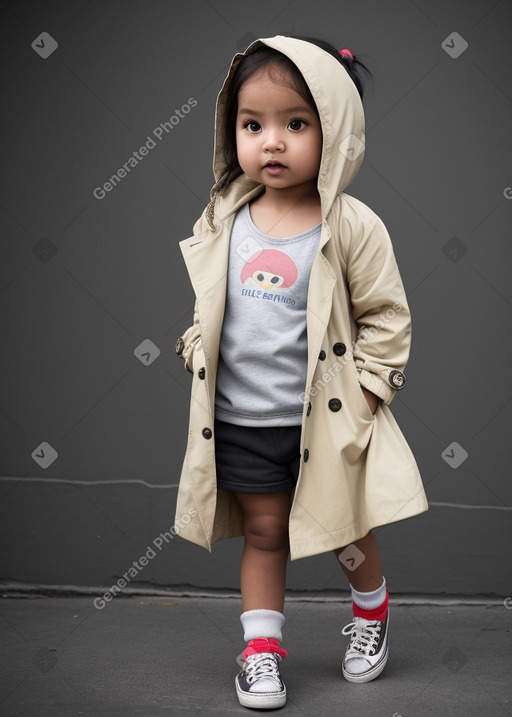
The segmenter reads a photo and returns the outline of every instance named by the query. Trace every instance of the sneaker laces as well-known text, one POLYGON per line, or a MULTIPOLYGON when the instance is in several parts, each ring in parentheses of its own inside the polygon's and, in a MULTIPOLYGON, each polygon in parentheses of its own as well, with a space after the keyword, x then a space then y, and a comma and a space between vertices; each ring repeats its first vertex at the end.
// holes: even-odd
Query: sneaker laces
POLYGON ((273 653, 265 653, 261 652, 249 656, 244 664, 244 670, 247 676, 247 682, 251 684, 260 678, 269 679, 276 684, 276 689, 281 689, 281 683, 278 668, 278 661, 282 659, 280 655, 273 653))
POLYGON ((382 621, 377 620, 369 621, 359 617, 355 617, 353 621, 345 626, 342 631, 343 636, 351 634, 351 638, 348 651, 355 651, 365 657, 375 655, 381 635, 382 621))

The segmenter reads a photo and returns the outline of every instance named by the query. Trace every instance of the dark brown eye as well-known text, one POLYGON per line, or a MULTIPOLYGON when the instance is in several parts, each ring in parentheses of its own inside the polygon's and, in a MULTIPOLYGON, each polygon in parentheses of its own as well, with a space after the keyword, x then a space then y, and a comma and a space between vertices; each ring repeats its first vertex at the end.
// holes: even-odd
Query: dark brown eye
POLYGON ((298 119, 294 119, 289 122, 289 128, 295 131, 300 130, 305 123, 303 120, 298 119))

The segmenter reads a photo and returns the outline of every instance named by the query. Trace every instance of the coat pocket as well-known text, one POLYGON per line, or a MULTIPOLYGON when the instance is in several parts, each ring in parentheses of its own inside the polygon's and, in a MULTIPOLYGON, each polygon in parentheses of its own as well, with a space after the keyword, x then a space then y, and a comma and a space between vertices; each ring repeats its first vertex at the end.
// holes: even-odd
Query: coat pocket
MULTIPOLYGON (((354 362, 350 363, 350 371, 352 379, 351 384, 354 403, 354 407, 357 412, 358 417, 367 422, 373 422, 375 419, 375 413, 372 412, 363 392, 358 377, 358 372, 354 362)), ((376 411, 378 411, 378 405, 376 411)))

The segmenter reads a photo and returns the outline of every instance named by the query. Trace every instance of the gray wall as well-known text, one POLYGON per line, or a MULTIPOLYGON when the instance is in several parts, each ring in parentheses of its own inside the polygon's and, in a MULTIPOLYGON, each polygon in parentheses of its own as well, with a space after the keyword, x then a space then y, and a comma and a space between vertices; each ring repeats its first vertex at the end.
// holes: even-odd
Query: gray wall
MULTIPOLYGON (((232 55, 257 37, 287 32, 318 34, 361 55, 376 77, 366 96, 367 149, 360 175, 347 190, 381 215, 392 237, 413 316, 413 342, 406 390, 396 396, 391 407, 418 459, 431 505, 429 512, 405 522, 377 529, 390 591, 510 596, 512 484, 510 480, 510 218, 512 214, 510 48, 511 4, 489 0, 438 2, 305 2, 138 2, 118 2, 11 2, 0 5, 4 61, 0 70, 2 156, 0 297, 2 342, 0 528, 4 548, 0 576, 5 582, 110 586, 173 524, 177 485, 186 441, 190 376, 174 353, 175 338, 191 323, 194 298, 178 245, 206 205, 211 180, 214 102, 232 55), (150 137, 156 144, 102 200, 93 195, 150 137), (48 39, 33 44, 46 31, 59 45, 47 58, 48 39), (155 130, 174 115, 172 129, 156 139, 155 130)), ((176 537, 161 547, 130 584, 238 588, 241 538, 215 544, 213 554, 176 537)), ((347 589, 347 583, 332 553, 289 563, 289 589, 316 591, 347 589)))

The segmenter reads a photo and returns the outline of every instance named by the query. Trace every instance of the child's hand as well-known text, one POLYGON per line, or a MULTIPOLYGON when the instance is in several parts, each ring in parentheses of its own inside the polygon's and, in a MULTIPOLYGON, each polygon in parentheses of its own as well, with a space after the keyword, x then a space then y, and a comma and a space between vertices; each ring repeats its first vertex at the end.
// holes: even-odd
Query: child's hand
POLYGON ((361 388, 369 405, 372 414, 374 414, 378 405, 380 398, 373 393, 367 389, 361 386, 361 388))

